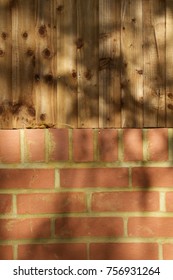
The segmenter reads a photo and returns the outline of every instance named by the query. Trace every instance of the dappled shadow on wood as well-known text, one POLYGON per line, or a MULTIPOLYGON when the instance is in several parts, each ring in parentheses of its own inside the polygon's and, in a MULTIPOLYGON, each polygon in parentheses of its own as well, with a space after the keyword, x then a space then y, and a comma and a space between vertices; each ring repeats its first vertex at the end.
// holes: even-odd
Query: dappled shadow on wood
MULTIPOLYGON (((171 65, 171 45, 172 37, 169 27, 173 10, 171 1, 163 1, 157 0, 158 4, 148 1, 89 1, 85 2, 78 0, 57 2, 53 0, 41 2, 34 0, 26 2, 16 0, 11 2, 7 0, 2 5, 1 14, 11 15, 12 22, 10 18, 1 26, 0 68, 1 78, 0 123, 2 128, 59 127, 158 127, 172 126, 172 78, 170 73, 171 65), (141 16, 147 11, 151 11, 146 18, 141 16)), ((1 20, 2 24, 5 19, 1 20)))

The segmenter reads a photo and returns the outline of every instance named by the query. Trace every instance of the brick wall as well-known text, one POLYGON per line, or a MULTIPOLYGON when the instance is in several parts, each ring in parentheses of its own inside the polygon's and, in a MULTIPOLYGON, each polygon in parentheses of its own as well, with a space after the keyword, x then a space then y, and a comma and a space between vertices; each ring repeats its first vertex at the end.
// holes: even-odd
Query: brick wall
POLYGON ((173 259, 173 129, 105 129, 101 130, 95 129, 47 129, 45 130, 0 130, 0 259, 152 259, 173 259))

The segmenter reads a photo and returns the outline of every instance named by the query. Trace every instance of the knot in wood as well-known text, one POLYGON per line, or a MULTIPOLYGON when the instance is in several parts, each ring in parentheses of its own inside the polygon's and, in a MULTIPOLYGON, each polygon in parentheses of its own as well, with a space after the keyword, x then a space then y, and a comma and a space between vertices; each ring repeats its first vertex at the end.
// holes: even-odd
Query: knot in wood
POLYGON ((136 70, 136 72, 140 75, 144 74, 143 73, 143 70, 141 68, 140 70, 136 70))
POLYGON ((34 53, 32 49, 28 49, 26 53, 28 57, 29 55, 29 57, 33 56, 34 53))
POLYGON ((47 48, 45 48, 42 53, 45 58, 50 58, 51 54, 51 51, 47 48))
POLYGON ((77 72, 74 70, 72 70, 72 76, 75 80, 77 77, 77 72))
POLYGON ((23 31, 22 37, 25 39, 29 38, 28 37, 28 33, 25 31, 24 33, 23 31))
POLYGON ((47 33, 47 30, 45 25, 41 25, 39 28, 38 33, 39 31, 40 36, 45 37, 47 33))

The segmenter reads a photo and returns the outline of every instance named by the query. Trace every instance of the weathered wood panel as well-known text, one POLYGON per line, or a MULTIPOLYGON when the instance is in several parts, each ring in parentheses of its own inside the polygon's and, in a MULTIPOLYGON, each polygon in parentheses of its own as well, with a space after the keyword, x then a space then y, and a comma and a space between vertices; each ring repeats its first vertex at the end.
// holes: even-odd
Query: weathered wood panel
POLYGON ((172 76, 173 70, 173 1, 171 0, 167 0, 166 3, 167 4, 166 7, 166 113, 167 127, 173 127, 173 74, 172 76))
POLYGON ((32 127, 35 123, 35 111, 34 86, 33 79, 35 64, 35 38, 34 34, 35 26, 35 0, 25 1, 19 0, 13 3, 12 10, 12 100, 11 100, 13 108, 13 127, 19 128, 32 127))
POLYGON ((173 127, 173 81, 172 77, 173 59, 173 0, 167 0, 40 0, 0 0, 0 128, 76 127, 80 128, 105 127, 173 127))
POLYGON ((77 101, 78 97, 77 96, 77 49, 76 45, 77 37, 77 13, 76 0, 58 0, 57 3, 57 123, 58 127, 77 127, 77 116, 78 118, 77 101))
POLYGON ((143 89, 143 63, 142 56, 143 58, 142 43, 142 0, 134 0, 132 1, 122 0, 121 15, 121 56, 122 60, 121 69, 121 76, 122 98, 122 127, 141 127, 143 123, 142 111, 143 89))
POLYGON ((77 74, 78 82, 78 126, 83 128, 88 127, 98 127, 99 113, 99 109, 98 102, 99 98, 98 85, 98 17, 98 10, 99 0, 89 0, 85 1, 81 0, 77 0, 77 39, 76 43, 77 51, 77 66, 78 76, 77 74))
POLYGON ((34 77, 35 85, 36 107, 36 124, 39 126, 52 126, 56 125, 56 84, 57 86, 56 65, 57 52, 56 43, 56 5, 56 0, 46 1, 48 0, 36 0, 36 27, 35 34, 36 48, 35 73, 34 77))
POLYGON ((144 51, 144 127, 163 127, 166 125, 165 122, 165 69, 165 36, 166 32, 165 27, 165 1, 161 0, 143 0, 143 13, 145 16, 143 17, 144 51))
POLYGON ((12 18, 11 13, 11 8, 10 4, 11 4, 10 0, 0 0, 0 128, 4 128, 4 127, 8 128, 12 127, 11 109, 12 109, 11 105, 12 95, 11 97, 12 87, 12 67, 11 69, 12 61, 12 52, 11 48, 12 44, 12 35, 11 28, 12 24, 11 22, 12 18))
POLYGON ((99 127, 121 127, 121 118, 120 109, 121 103, 120 80, 120 68, 121 64, 120 59, 120 28, 121 22, 120 17, 121 5, 121 1, 104 0, 100 0, 99 3, 99 127))

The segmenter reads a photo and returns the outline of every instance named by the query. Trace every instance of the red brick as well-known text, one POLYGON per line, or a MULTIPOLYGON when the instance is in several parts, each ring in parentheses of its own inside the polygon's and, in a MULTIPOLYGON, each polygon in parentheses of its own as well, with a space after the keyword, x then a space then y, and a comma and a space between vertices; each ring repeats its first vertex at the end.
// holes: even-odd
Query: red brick
POLYGON ((112 237, 118 236, 122 236, 123 234, 123 221, 121 218, 109 217, 66 217, 62 218, 58 218, 56 219, 55 230, 57 237, 68 238, 91 236, 95 237, 97 236, 101 237, 106 236, 112 237))
POLYGON ((1 219, 0 222, 0 239, 6 240, 11 239, 22 239, 35 238, 33 239, 45 238, 50 237, 50 219, 46 218, 29 218, 27 219, 1 219))
POLYGON ((157 260, 158 258, 158 245, 154 243, 97 243, 95 244, 91 244, 90 247, 90 259, 95 260, 157 260))
POLYGON ((127 161, 139 161, 143 160, 143 147, 142 130, 140 129, 124 129, 123 132, 123 136, 124 154, 124 160, 127 161))
POLYGON ((43 193, 45 194, 19 194, 17 197, 17 205, 18 213, 20 214, 24 214, 55 213, 76 212, 82 212, 86 211, 86 207, 85 194, 83 193, 68 193, 48 194, 43 193))
POLYGON ((49 157, 50 161, 67 161, 69 158, 69 152, 68 131, 67 129, 49 129, 50 141, 50 150, 49 157))
POLYGON ((0 162, 5 163, 16 163, 20 162, 20 141, 19 130, 1 130, 0 133, 0 162))
POLYGON ((44 162, 45 160, 45 149, 44 134, 44 130, 40 129, 29 129, 25 130, 25 138, 27 150, 27 161, 34 162, 44 162))
POLYGON ((99 156, 100 161, 109 162, 117 161, 118 159, 118 133, 116 129, 100 129, 98 133, 98 138, 99 156))
POLYGON ((13 260, 13 247, 10 245, 0 245, 0 260, 13 260))
POLYGON ((163 244, 163 259, 166 260, 173 260, 173 244, 163 244))
POLYGON ((53 188, 54 186, 54 170, 52 169, 0 169, 0 189, 10 189, 10 188, 14 189, 19 189, 23 188, 28 189, 46 189, 53 188))
POLYGON ((77 169, 71 168, 73 169, 64 169, 60 170, 60 179, 61 187, 69 188, 73 188, 102 187, 128 187, 129 182, 128 181, 128 168, 87 168, 77 169))
POLYGON ((18 250, 18 259, 21 260, 83 260, 87 259, 87 249, 86 244, 81 244, 79 243, 75 244, 67 243, 65 244, 35 244, 19 245, 18 250))
POLYGON ((164 161, 168 160, 168 129, 164 128, 158 128, 156 129, 149 129, 147 133, 148 139, 148 143, 149 159, 153 161, 164 161))
POLYGON ((173 168, 171 167, 135 167, 137 168, 132 168, 132 183, 134 187, 173 187, 173 175, 172 177, 173 172, 173 168))
POLYGON ((93 155, 94 157, 93 151, 94 147, 93 140, 93 130, 91 129, 74 129, 73 132, 73 157, 74 161, 79 162, 88 162, 93 161, 93 155))
POLYGON ((166 195, 166 210, 169 212, 173 212, 173 192, 167 192, 166 195))
POLYGON ((92 211, 102 212, 103 211, 107 212, 108 211, 112 212, 119 211, 159 211, 159 193, 157 192, 152 192, 142 191, 140 192, 112 192, 94 193, 92 196, 92 211))
POLYGON ((128 225, 128 233, 130 237, 173 237, 173 218, 163 217, 132 217, 134 218, 129 218, 128 225))
POLYGON ((0 214, 11 213, 12 209, 12 195, 8 194, 0 194, 0 214))

